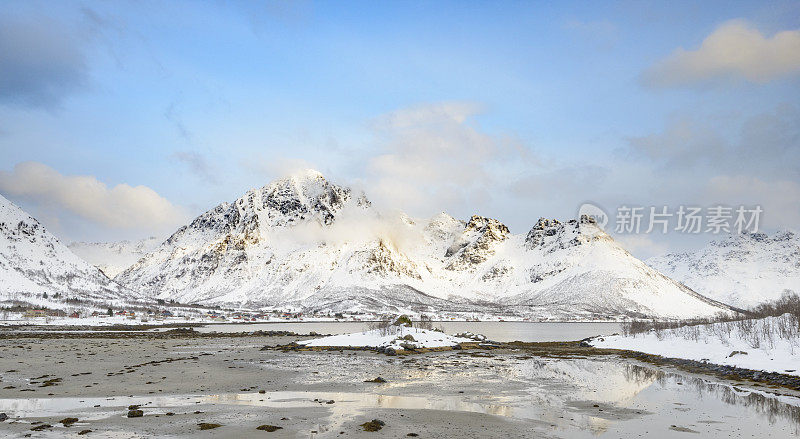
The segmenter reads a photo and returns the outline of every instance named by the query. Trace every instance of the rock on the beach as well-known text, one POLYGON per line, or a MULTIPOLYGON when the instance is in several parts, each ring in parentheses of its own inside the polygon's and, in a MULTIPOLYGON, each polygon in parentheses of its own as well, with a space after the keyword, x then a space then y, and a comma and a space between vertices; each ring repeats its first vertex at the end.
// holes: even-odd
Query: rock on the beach
POLYGON ((222 426, 221 424, 211 423, 199 423, 198 425, 200 430, 207 430, 214 429, 218 428, 222 426))
POLYGON ((374 383, 386 383, 386 380, 379 376, 375 378, 370 380, 366 380, 363 382, 374 383))
POLYGON ((270 432, 273 432, 283 428, 279 426, 270 425, 266 424, 265 425, 261 425, 256 428, 258 430, 270 432))
POLYGON ((138 409, 132 409, 134 410, 129 410, 127 416, 129 418, 134 418, 143 417, 143 411, 138 409))
POLYGON ((371 420, 371 421, 364 423, 360 425, 363 429, 365 431, 371 432, 375 432, 381 430, 385 424, 383 421, 376 419, 371 420))
POLYGON ((68 427, 77 422, 80 419, 72 417, 67 417, 69 418, 65 418, 59 421, 63 426, 68 427))

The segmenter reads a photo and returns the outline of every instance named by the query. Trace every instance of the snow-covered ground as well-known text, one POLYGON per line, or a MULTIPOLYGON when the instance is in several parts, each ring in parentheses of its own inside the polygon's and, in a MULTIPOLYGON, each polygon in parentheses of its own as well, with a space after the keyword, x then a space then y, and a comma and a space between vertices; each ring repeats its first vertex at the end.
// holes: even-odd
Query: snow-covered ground
POLYGON ((34 326, 98 326, 131 325, 151 325, 155 326, 169 324, 196 323, 203 323, 204 320, 188 317, 173 317, 162 320, 158 320, 151 318, 143 322, 140 318, 130 319, 125 316, 116 316, 96 317, 91 316, 75 318, 65 317, 41 317, 27 318, 19 316, 15 316, 4 320, 0 320, 0 327, 5 326, 29 325, 34 326))
POLYGON ((442 332, 403 326, 391 326, 383 329, 374 329, 357 333, 337 335, 298 342, 299 344, 311 347, 353 347, 392 348, 396 351, 401 351, 410 348, 416 349, 427 348, 436 348, 456 346, 460 343, 474 342, 474 340, 467 338, 451 336, 442 332))
POLYGON ((652 330, 646 333, 600 337, 594 339, 590 342, 594 347, 632 350, 665 357, 687 359, 756 370, 796 375, 800 375, 800 329, 797 317, 788 314, 779 317, 689 326, 658 331, 652 330))

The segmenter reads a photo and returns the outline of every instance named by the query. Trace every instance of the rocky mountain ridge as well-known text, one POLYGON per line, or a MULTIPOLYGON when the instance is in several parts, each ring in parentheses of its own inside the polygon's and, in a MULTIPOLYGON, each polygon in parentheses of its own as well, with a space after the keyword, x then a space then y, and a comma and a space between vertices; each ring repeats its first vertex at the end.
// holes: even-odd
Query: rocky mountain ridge
POLYGON ((728 311, 726 306, 703 297, 651 269, 620 247, 588 217, 567 221, 540 219, 526 235, 515 235, 498 220, 476 215, 464 223, 442 213, 426 221, 376 212, 365 196, 355 196, 350 189, 330 183, 317 171, 307 171, 250 191, 232 203, 223 203, 178 230, 160 246, 114 278, 120 283, 144 291, 151 291, 158 297, 182 302, 325 310, 418 311, 455 310, 480 312, 509 312, 541 319, 599 319, 651 316, 683 318, 728 311))

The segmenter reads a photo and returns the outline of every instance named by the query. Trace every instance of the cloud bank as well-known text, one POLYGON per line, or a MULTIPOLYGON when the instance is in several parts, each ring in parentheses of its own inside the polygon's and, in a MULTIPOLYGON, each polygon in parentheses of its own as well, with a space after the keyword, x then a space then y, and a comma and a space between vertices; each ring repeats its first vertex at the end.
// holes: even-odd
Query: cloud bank
POLYGON ((470 121, 480 110, 480 106, 462 101, 420 105, 395 111, 378 118, 374 124, 380 152, 369 159, 367 166, 368 193, 392 207, 403 209, 414 215, 426 216, 444 209, 449 210, 461 206, 475 206, 488 197, 492 187, 497 184, 501 173, 509 173, 533 160, 515 140, 487 134, 470 121))
POLYGON ((656 64, 643 74, 642 79, 645 84, 654 87, 670 87, 692 85, 715 79, 735 78, 757 83, 765 83, 781 77, 800 74, 800 30, 781 31, 768 38, 744 20, 733 20, 722 24, 702 42, 701 46, 695 50, 687 50, 679 48, 669 56, 656 64))
POLYGON ((131 186, 125 183, 110 187, 91 176, 65 176, 47 165, 36 162, 23 162, 15 166, 12 171, 0 171, 0 192, 10 197, 39 203, 64 214, 71 213, 98 225, 116 229, 133 229, 159 233, 170 231, 188 219, 187 213, 181 208, 174 205, 147 186, 131 186))
POLYGON ((710 205, 760 205, 764 209, 761 226, 769 229, 800 228, 800 168, 795 164, 800 163, 800 107, 786 103, 766 112, 733 121, 739 130, 730 130, 731 120, 717 117, 701 118, 684 115, 668 121, 663 131, 644 136, 628 138, 628 154, 622 163, 630 167, 631 176, 626 179, 639 178, 645 183, 639 183, 639 190, 630 192, 631 198, 649 199, 652 203, 710 205), (640 168, 642 174, 635 174, 634 168, 640 168))

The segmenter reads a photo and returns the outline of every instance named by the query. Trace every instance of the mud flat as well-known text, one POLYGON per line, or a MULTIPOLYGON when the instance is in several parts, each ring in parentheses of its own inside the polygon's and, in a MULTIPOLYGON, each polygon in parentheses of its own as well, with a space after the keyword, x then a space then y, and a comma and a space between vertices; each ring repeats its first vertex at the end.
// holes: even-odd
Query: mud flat
POLYGON ((737 381, 608 352, 591 356, 577 346, 507 345, 495 349, 452 350, 393 356, 365 350, 261 350, 266 346, 286 346, 299 337, 261 334, 199 336, 193 333, 124 332, 113 337, 113 333, 16 337, 10 334, 0 336, 0 411, 9 417, 0 423, 0 437, 340 437, 455 437, 633 437, 652 435, 659 437, 793 437, 800 431, 800 399, 790 393, 778 394, 766 386, 737 381), (141 410, 141 416, 128 417, 130 411, 141 410))

